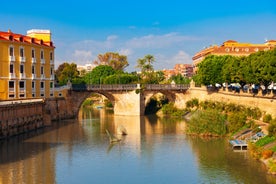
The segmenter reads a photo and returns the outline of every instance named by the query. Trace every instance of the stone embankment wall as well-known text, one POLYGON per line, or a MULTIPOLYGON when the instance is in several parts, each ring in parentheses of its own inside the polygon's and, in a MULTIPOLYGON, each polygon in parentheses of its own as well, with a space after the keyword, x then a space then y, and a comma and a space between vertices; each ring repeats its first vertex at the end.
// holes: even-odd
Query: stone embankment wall
POLYGON ((221 89, 217 91, 211 90, 207 90, 207 88, 205 87, 191 87, 187 92, 185 96, 184 95, 185 101, 187 101, 193 98, 197 98, 200 101, 208 100, 217 101, 229 103, 233 103, 242 105, 250 107, 257 107, 263 111, 263 113, 271 114, 274 117, 276 117, 276 99, 273 93, 268 94, 264 95, 260 92, 258 94, 248 93, 250 92, 245 93, 241 91, 241 92, 238 93, 233 91, 228 91, 226 88, 225 90, 221 89))
POLYGON ((26 103, 26 102, 19 101, 0 105, 0 139, 3 138, 18 134, 27 132, 44 126, 43 115, 44 103, 41 99, 40 101, 26 103))
POLYGON ((6 102, 5 101, 0 103, 0 139, 6 138, 15 135, 28 132, 42 127, 51 125, 52 121, 66 119, 75 118, 69 105, 67 105, 65 98, 52 98, 45 100, 41 99, 33 100, 22 100, 6 102))

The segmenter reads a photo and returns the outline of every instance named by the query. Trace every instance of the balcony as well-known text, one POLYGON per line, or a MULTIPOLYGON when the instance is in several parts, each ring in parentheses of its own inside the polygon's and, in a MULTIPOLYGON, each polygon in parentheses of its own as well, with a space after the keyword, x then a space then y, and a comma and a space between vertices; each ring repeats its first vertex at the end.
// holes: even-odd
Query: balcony
POLYGON ((15 56, 9 56, 9 61, 11 62, 15 62, 15 56))
POLYGON ((36 63, 36 58, 32 58, 31 62, 34 63, 36 63))
POLYGON ((20 62, 25 62, 26 60, 26 58, 24 57, 19 57, 20 62))
POLYGON ((41 74, 41 80, 45 80, 45 75, 43 74, 41 74))
POLYGON ((26 78, 26 74, 24 73, 20 73, 20 79, 22 79, 26 78))
POLYGON ((15 73, 9 73, 9 79, 15 79, 16 77, 15 73))
POLYGON ((45 59, 41 59, 41 64, 45 64, 45 59))
POLYGON ((36 79, 36 74, 32 74, 32 79, 36 79))
POLYGON ((55 80, 55 76, 53 75, 51 75, 50 80, 55 80))
POLYGON ((50 60, 50 65, 54 65, 54 61, 52 60, 50 60))
POLYGON ((19 97, 21 98, 25 98, 26 89, 24 88, 20 88, 19 91, 19 97))

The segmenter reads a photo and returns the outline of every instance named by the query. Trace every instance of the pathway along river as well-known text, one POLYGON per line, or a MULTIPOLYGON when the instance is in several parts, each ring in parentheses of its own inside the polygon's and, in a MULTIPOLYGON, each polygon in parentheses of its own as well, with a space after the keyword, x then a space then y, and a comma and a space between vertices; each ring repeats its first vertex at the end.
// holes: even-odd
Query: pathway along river
POLYGON ((81 111, 78 120, 62 121, 54 127, 48 128, 22 135, 0 142, 0 183, 7 184, 11 183, 15 184, 24 183, 28 184, 37 183, 51 184, 56 183, 60 184, 109 183, 159 183, 187 183, 191 184, 204 183, 244 183, 253 184, 276 183, 275 177, 266 174, 265 167, 259 162, 252 159, 247 152, 233 152, 226 139, 215 139, 205 140, 184 135, 185 122, 177 121, 170 118, 158 118, 154 116, 115 116, 111 113, 103 109, 81 111), (128 135, 124 137, 120 143, 110 144, 105 130, 115 133, 118 125, 122 125, 128 130, 128 135))

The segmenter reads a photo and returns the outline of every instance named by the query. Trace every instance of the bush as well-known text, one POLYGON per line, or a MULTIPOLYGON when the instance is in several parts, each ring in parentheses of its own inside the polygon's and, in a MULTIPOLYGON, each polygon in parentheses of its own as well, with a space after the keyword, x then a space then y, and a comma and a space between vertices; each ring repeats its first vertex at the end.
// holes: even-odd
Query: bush
POLYGON ((272 119, 272 118, 271 114, 265 114, 263 118, 263 121, 266 123, 270 123, 272 119))
POLYGON ((189 122, 187 124, 187 132, 190 133, 194 134, 213 135, 225 135, 226 133, 226 128, 225 123, 226 117, 218 111, 217 110, 207 109, 209 110, 202 111, 198 111, 195 113, 193 115, 189 122))
POLYGON ((274 118, 270 123, 268 127, 268 130, 269 136, 276 136, 276 121, 274 118))
POLYGON ((199 100, 196 98, 192 98, 192 99, 186 102, 186 106, 187 108, 191 108, 195 107, 198 108, 199 106, 199 100))
POLYGON ((168 115, 172 114, 178 110, 175 108, 173 103, 169 103, 167 104, 166 104, 162 106, 162 110, 163 114, 168 115))
POLYGON ((228 116, 227 121, 228 119, 228 123, 227 125, 228 131, 229 133, 233 133, 237 131, 245 125, 246 121, 246 117, 245 113, 241 112, 237 113, 233 113, 228 116))

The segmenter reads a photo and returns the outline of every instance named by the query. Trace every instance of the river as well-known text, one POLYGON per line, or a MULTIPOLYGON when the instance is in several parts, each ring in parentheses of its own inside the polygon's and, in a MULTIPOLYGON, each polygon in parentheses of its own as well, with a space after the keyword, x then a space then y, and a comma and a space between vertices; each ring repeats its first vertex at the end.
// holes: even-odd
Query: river
POLYGON ((226 139, 203 139, 196 137, 190 137, 185 134, 185 121, 175 120, 171 118, 158 118, 154 116, 114 116, 112 112, 102 109, 86 110, 81 111, 77 120, 63 120, 53 126, 15 137, 0 142, 0 184, 17 184, 21 183, 32 184, 42 183, 49 184, 56 183, 60 184, 99 183, 107 184, 112 183, 160 183, 187 183, 191 184, 204 183, 242 183, 255 184, 276 183, 276 178, 267 174, 264 165, 250 157, 248 152, 234 152, 226 139), (123 137, 120 143, 110 144, 105 131, 107 129, 115 135, 118 125, 122 125, 128 130, 128 135, 123 137))

